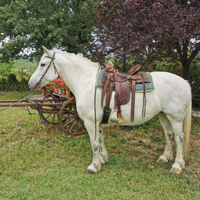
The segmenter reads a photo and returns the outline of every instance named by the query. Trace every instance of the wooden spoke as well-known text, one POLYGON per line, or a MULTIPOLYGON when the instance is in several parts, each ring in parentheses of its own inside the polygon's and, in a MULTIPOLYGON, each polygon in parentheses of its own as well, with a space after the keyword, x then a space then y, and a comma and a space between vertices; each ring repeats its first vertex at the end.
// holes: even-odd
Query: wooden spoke
POLYGON ((70 130, 69 130, 71 133, 73 126, 74 128, 75 122, 75 121, 74 121, 71 126, 70 130))
POLYGON ((63 126, 66 126, 72 122, 76 120, 76 118, 73 118, 73 119, 64 124, 63 126))
POLYGON ((41 105, 40 111, 39 111, 41 116, 43 120, 55 125, 58 124, 59 124, 59 114, 58 116, 61 106, 54 106, 53 104, 61 102, 56 97, 51 94, 48 94, 42 99, 49 100, 48 102, 51 106, 47 107, 49 106, 42 106, 42 102, 40 105, 41 105))
POLYGON ((60 110, 59 115, 59 119, 60 125, 64 131, 65 132, 71 135, 77 136, 75 135, 81 135, 86 133, 86 130, 83 122, 79 117, 76 108, 76 104, 75 97, 71 97, 64 103, 60 110))

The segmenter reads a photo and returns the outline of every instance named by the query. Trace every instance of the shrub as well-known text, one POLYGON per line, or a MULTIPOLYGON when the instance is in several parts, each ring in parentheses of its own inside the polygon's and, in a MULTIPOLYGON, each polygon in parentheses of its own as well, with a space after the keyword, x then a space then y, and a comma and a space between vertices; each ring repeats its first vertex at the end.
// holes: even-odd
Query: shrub
POLYGON ((1 80, 3 82, 7 82, 7 78, 6 77, 2 77, 1 80))
POLYGON ((24 77, 22 77, 20 82, 28 82, 28 80, 24 77))
POLYGON ((16 80, 16 75, 14 74, 9 74, 8 77, 8 82, 18 82, 17 78, 16 80))

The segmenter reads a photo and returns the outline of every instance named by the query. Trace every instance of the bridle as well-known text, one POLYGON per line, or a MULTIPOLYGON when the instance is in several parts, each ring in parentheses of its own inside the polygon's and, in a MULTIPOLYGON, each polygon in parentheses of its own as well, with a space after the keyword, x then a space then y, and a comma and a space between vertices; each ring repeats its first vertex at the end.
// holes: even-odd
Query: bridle
POLYGON ((36 85, 35 86, 33 90, 36 89, 41 82, 43 78, 46 74, 52 63, 53 63, 54 68, 55 72, 55 75, 57 72, 58 76, 59 77, 60 77, 59 73, 55 65, 54 59, 55 61, 55 56, 56 52, 54 52, 52 57, 48 56, 45 56, 46 58, 50 58, 51 60, 47 68, 44 73, 40 78, 40 79, 36 85))

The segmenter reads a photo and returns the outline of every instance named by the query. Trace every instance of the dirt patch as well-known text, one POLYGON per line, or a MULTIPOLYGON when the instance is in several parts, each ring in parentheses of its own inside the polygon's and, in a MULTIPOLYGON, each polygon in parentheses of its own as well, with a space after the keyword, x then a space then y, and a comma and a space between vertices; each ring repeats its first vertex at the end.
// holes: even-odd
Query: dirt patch
POLYGON ((42 94, 38 94, 40 95, 31 95, 30 98, 33 99, 43 99, 44 97, 44 95, 42 94))
POLYGON ((120 128, 120 125, 110 124, 105 124, 107 125, 102 125, 103 132, 116 131, 122 130, 120 128))

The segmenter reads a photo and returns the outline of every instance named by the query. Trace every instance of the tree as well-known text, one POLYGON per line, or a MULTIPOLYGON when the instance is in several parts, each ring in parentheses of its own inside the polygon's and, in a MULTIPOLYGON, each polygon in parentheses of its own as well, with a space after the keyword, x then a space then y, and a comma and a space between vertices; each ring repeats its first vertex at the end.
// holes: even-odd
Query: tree
POLYGON ((97 40, 95 45, 98 51, 92 52, 100 58, 112 52, 123 57, 130 54, 134 53, 139 56, 142 55, 150 62, 154 60, 162 60, 169 56, 173 60, 177 60, 181 62, 183 71, 183 78, 189 80, 190 76, 190 65, 200 49, 200 0, 126 0, 128 1, 121 0, 102 0, 97 9, 97 13, 99 17, 95 24, 96 28, 96 34, 97 40))
POLYGON ((84 52, 84 44, 92 40, 91 32, 93 31, 94 19, 95 19, 94 10, 95 10, 93 0, 43 0, 17 0, 10 3, 3 0, 0 10, 0 54, 2 54, 2 59, 19 58, 40 58, 43 52, 42 45, 48 48, 58 48, 72 52, 84 52))

